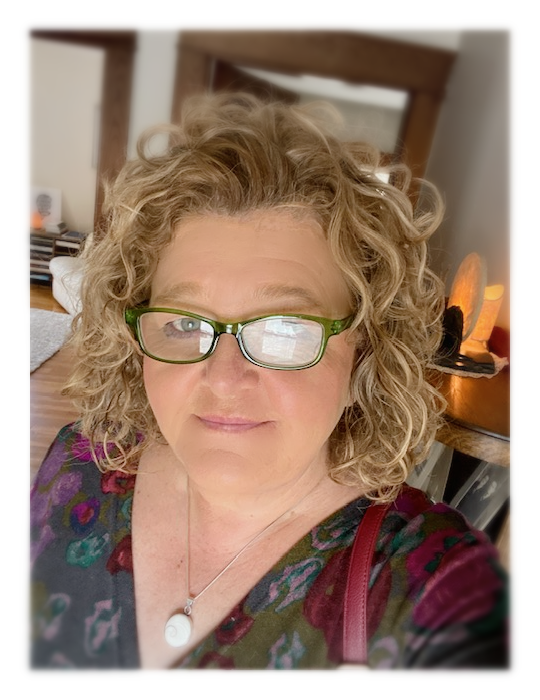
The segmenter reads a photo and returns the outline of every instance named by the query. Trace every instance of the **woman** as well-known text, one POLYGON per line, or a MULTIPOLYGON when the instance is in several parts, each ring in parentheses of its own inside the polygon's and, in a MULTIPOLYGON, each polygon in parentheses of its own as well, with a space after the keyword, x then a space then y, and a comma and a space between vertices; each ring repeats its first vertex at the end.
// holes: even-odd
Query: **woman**
POLYGON ((106 194, 107 231, 89 250, 81 315, 72 341, 78 358, 67 390, 80 407, 81 421, 60 431, 33 486, 35 666, 182 668, 333 668, 343 663, 343 602, 352 542, 370 500, 392 502, 381 528, 373 563, 368 610, 369 665, 373 667, 504 666, 505 585, 494 548, 458 514, 442 504, 434 505, 420 492, 401 488, 412 467, 427 456, 443 405, 424 373, 441 339, 442 285, 426 265, 426 242, 440 220, 438 199, 433 213, 412 214, 406 171, 395 169, 393 186, 379 180, 377 153, 365 147, 340 143, 325 124, 329 116, 236 95, 198 98, 187 104, 180 127, 170 127, 171 147, 163 155, 148 155, 148 136, 106 194))

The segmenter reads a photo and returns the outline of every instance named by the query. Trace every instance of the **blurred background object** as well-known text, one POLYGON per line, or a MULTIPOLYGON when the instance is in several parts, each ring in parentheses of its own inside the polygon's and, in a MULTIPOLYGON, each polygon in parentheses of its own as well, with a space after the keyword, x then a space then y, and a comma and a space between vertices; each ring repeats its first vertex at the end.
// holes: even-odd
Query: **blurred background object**
POLYGON ((334 103, 344 116, 344 137, 372 141, 392 160, 404 160, 418 177, 424 176, 439 187, 446 201, 446 218, 430 244, 433 268, 447 281, 447 294, 460 262, 474 250, 487 261, 488 285, 501 284, 506 287, 496 326, 510 332, 508 161, 508 31, 121 31, 59 31, 34 29, 31 33, 31 183, 56 188, 62 192, 63 217, 70 229, 90 232, 100 218, 103 177, 114 176, 126 158, 134 156, 137 138, 146 127, 176 120, 186 95, 202 90, 238 88, 290 102, 324 98, 334 103))
POLYGON ((495 374, 509 364, 506 356, 500 357, 489 345, 501 307, 504 294, 504 286, 499 284, 486 287, 487 269, 485 260, 476 253, 469 253, 461 263, 454 278, 443 318, 444 333, 436 365, 444 371, 451 371, 459 374, 481 376, 495 374))

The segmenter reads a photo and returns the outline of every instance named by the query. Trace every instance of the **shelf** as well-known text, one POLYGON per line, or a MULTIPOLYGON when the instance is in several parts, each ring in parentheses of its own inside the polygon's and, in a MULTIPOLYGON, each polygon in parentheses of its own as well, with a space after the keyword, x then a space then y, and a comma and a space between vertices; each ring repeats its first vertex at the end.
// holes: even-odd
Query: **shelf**
POLYGON ((58 233, 50 233, 44 230, 30 229, 30 248, 29 252, 30 272, 30 281, 45 284, 52 284, 52 275, 49 270, 49 263, 52 258, 62 256, 77 256, 80 252, 84 244, 86 238, 86 234, 73 231, 58 233))

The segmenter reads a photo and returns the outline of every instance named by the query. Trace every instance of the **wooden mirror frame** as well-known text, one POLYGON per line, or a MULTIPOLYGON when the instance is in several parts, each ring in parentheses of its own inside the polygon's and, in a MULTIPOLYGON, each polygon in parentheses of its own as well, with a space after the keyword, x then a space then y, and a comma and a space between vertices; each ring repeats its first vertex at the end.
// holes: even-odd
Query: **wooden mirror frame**
POLYGON ((191 94, 212 90, 215 68, 217 62, 291 74, 306 74, 343 80, 349 83, 376 86, 407 91, 408 99, 394 158, 407 164, 414 177, 422 177, 425 171, 438 116, 450 72, 457 52, 377 37, 363 33, 328 31, 183 31, 179 37, 175 86, 173 99, 172 122, 179 121, 183 101, 191 94))
POLYGON ((114 177, 122 167, 126 159, 129 132, 134 54, 136 46, 136 31, 62 31, 34 30, 30 33, 32 38, 51 40, 103 49, 104 53, 104 65, 101 110, 100 141, 96 181, 96 190, 94 214, 94 227, 98 228, 100 220, 104 194, 102 184, 104 179, 114 177))

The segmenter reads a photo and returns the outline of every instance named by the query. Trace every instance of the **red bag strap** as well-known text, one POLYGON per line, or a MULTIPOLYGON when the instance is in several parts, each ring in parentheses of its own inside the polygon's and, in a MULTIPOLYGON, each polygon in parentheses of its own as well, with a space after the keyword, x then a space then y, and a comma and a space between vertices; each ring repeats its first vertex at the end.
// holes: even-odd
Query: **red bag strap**
POLYGON ((387 513, 390 504, 375 504, 371 503, 365 512, 359 525, 353 546, 348 574, 344 608, 343 647, 344 663, 367 664, 367 607, 368 585, 374 549, 382 521, 387 513))

